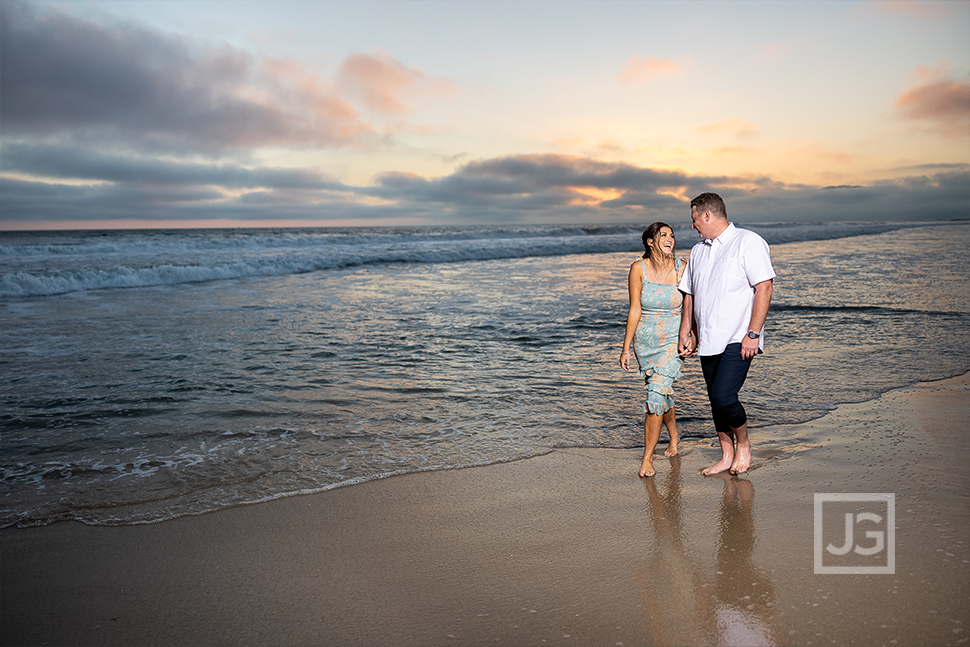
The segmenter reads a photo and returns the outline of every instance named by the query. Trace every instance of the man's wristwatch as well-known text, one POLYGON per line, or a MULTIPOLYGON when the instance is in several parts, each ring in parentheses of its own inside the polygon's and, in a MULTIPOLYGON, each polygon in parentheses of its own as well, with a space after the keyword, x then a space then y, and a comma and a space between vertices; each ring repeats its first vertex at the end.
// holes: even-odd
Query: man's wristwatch
POLYGON ((747 332, 747 337, 751 339, 758 339, 760 336, 758 332, 750 331, 747 332))

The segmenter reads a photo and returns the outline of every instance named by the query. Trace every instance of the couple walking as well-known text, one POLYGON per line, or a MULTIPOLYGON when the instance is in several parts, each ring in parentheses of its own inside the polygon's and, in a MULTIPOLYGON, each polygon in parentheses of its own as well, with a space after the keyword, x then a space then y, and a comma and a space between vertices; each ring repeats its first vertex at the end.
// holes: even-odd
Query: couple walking
POLYGON ((675 241, 671 226, 655 222, 643 232, 644 254, 630 268, 629 283, 630 304, 620 364, 624 370, 631 371, 631 347, 646 383, 647 397, 644 407, 645 452, 639 474, 643 477, 654 476, 653 453, 665 424, 671 437, 666 456, 676 455, 679 438, 676 429, 672 383, 680 375, 683 358, 699 355, 722 455, 718 462, 702 471, 706 476, 728 470, 736 474, 746 472, 752 463, 746 413, 738 398, 753 357, 762 352, 764 325, 771 299, 774 275, 767 243, 755 232, 738 228, 728 220, 724 202, 716 193, 703 193, 690 201, 692 226, 704 240, 693 246, 688 263, 674 256, 675 241))

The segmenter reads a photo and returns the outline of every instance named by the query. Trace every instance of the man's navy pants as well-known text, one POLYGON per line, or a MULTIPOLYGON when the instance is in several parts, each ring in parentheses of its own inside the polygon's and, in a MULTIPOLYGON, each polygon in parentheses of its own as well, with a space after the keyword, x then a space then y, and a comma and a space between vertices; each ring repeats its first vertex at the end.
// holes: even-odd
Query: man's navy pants
POLYGON ((702 370, 707 386, 716 431, 732 435, 731 428, 739 428, 747 422, 746 413, 738 398, 738 394, 744 382, 752 360, 741 358, 741 343, 728 344, 723 353, 717 355, 700 357, 702 370))

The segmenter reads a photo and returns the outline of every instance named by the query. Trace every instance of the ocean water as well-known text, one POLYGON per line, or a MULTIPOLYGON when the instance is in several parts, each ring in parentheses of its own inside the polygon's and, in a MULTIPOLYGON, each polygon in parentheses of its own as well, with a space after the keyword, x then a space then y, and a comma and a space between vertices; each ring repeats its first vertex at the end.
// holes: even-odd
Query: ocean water
MULTIPOLYGON (((642 380, 617 366, 627 306, 626 271, 640 249, 640 227, 478 227, 0 233, 0 526, 32 526, 69 518, 91 524, 146 523, 405 473, 515 460, 569 446, 642 447, 642 380)), ((793 451, 818 439, 780 438, 770 426, 814 419, 844 402, 866 400, 894 387, 961 374, 970 369, 970 284, 966 259, 970 225, 961 223, 752 224, 770 242, 777 278, 766 331, 766 354, 757 359, 743 393, 757 447, 793 451)), ((711 444, 713 435, 702 377, 695 358, 675 385, 679 430, 689 443, 711 444)), ((678 254, 686 255, 698 235, 678 224, 678 254)))

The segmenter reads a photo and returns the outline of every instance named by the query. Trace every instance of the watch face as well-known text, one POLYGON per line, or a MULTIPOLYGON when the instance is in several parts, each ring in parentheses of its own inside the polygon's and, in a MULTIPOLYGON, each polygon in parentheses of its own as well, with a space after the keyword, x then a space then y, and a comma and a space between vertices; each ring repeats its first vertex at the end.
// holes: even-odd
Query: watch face
POLYGON ((747 334, 748 337, 752 339, 757 339, 759 336, 759 334, 752 331, 749 331, 747 334))

